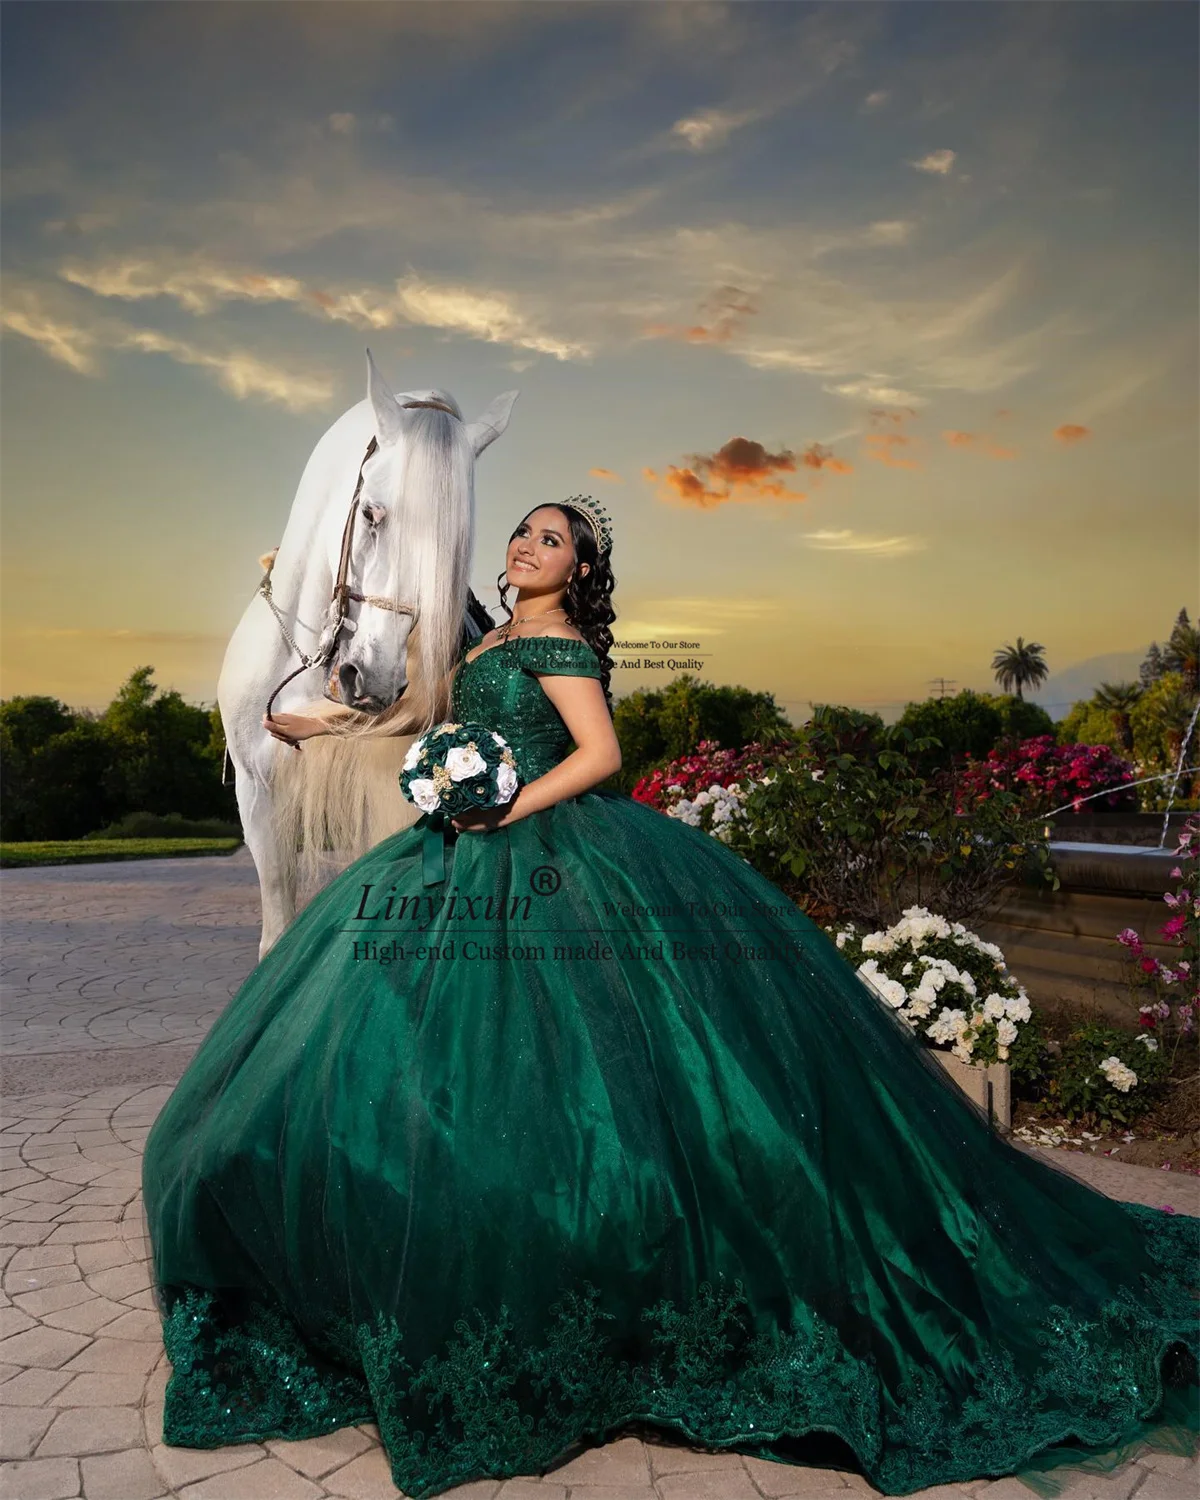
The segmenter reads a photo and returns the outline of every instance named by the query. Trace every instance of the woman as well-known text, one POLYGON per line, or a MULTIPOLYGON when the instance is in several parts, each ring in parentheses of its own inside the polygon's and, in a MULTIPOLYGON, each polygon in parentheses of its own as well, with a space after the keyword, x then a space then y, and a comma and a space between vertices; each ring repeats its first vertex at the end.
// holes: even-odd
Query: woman
MULTIPOLYGON (((497 729, 513 746, 524 783, 511 804, 436 827, 428 818, 375 846, 303 909, 220 1016, 148 1136, 143 1177, 156 1289, 173 1373, 165 1395, 164 1442, 192 1447, 317 1435, 354 1422, 377 1421, 398 1487, 420 1500, 472 1479, 535 1473, 631 1424, 763 1458, 857 1469, 887 1494, 1017 1472, 1051 1490, 1048 1470, 1083 1460, 1109 1468, 1153 1440, 1190 1452, 1197 1436, 1197 1219, 1115 1202, 1000 1137, 902 1021, 866 988, 814 923, 718 840, 596 785, 621 764, 608 706, 613 583, 609 523, 584 497, 530 511, 509 543, 504 586, 518 589, 514 614, 458 663, 451 717, 497 729)), ((272 731, 299 748, 321 721, 280 714, 272 731)))

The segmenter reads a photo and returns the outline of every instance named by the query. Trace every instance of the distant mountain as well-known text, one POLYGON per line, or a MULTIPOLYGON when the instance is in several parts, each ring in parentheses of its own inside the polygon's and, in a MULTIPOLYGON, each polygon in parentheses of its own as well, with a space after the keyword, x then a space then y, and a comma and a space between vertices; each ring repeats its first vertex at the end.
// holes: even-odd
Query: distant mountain
POLYGON ((1149 647, 1149 643, 1139 651, 1115 652, 1090 658, 1051 675, 1036 694, 1027 695, 1033 701, 1043 706, 1055 721, 1065 717, 1074 702, 1089 698, 1101 683, 1135 682, 1139 681, 1139 669, 1149 647))

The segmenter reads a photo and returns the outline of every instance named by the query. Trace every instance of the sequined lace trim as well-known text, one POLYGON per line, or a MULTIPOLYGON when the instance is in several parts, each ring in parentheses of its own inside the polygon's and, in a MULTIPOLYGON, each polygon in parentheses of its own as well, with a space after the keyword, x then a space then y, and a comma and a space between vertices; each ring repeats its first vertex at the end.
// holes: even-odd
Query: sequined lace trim
POLYGON ((1090 1320, 1058 1306, 1035 1334, 1044 1356, 1033 1374, 1018 1373, 1009 1350, 995 1346, 977 1363, 974 1389, 954 1394, 928 1370, 918 1368, 892 1396, 883 1386, 872 1355, 854 1355, 825 1320, 810 1311, 784 1334, 753 1334, 742 1282, 705 1284, 685 1309, 664 1300, 642 1312, 655 1353, 636 1363, 616 1357, 597 1289, 587 1282, 558 1301, 544 1339, 537 1347, 519 1342, 507 1307, 492 1319, 477 1311, 459 1321, 444 1351, 411 1368, 395 1318, 355 1324, 347 1318, 304 1337, 280 1308, 252 1302, 235 1314, 205 1290, 176 1288, 164 1321, 164 1340, 173 1368, 165 1396, 164 1442, 200 1449, 277 1437, 301 1439, 364 1421, 377 1421, 397 1486, 415 1500, 424 1500, 471 1479, 542 1473, 575 1443, 601 1442, 629 1423, 645 1423, 707 1446, 748 1452, 782 1437, 824 1430, 845 1440, 872 1485, 890 1495, 1012 1472, 1031 1456, 1068 1439, 1099 1448, 1125 1438, 1137 1422, 1158 1414, 1167 1387, 1196 1381, 1200 1347, 1196 1278, 1200 1255, 1200 1219, 1125 1204, 1143 1223, 1160 1272, 1136 1295, 1126 1286, 1090 1320))
POLYGON ((462 667, 473 667, 495 653, 502 657, 506 654, 517 657, 521 666, 531 670, 545 672, 561 672, 565 675, 601 676, 601 667, 595 652, 587 642, 570 637, 538 636, 513 636, 501 645, 489 647, 479 655, 467 661, 468 651, 476 647, 463 648, 462 667))

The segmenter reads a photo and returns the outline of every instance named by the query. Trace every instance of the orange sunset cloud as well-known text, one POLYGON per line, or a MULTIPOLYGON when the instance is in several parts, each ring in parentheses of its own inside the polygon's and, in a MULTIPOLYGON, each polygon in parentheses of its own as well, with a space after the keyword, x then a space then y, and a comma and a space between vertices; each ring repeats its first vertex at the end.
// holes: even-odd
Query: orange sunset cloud
POLYGON ((942 435, 947 445, 953 448, 970 451, 989 458, 1006 460, 1016 458, 1016 450, 999 446, 989 435, 956 430, 946 430, 942 435))
POLYGON ((1091 436, 1091 429, 1082 425, 1069 423, 1060 425, 1054 432, 1055 440, 1064 445, 1073 445, 1091 436))
POLYGON ((802 501, 806 494, 788 488, 777 476, 796 472, 798 461, 796 455, 786 448, 772 454, 759 442, 740 436, 731 439, 712 455, 687 455, 687 466, 669 465, 661 475, 655 469, 643 469, 644 478, 663 486, 660 497, 707 510, 727 502, 751 503, 762 501, 802 501))

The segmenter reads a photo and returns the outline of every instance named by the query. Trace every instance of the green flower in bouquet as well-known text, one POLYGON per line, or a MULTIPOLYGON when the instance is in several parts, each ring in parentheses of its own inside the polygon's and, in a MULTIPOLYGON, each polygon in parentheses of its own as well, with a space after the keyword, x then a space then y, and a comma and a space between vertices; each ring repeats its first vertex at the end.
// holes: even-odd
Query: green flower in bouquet
POLYGON ((410 746, 399 778, 402 793, 426 813, 440 812, 452 817, 476 809, 502 806, 511 801, 520 784, 516 758, 505 739, 483 725, 445 722, 428 731, 410 746))

